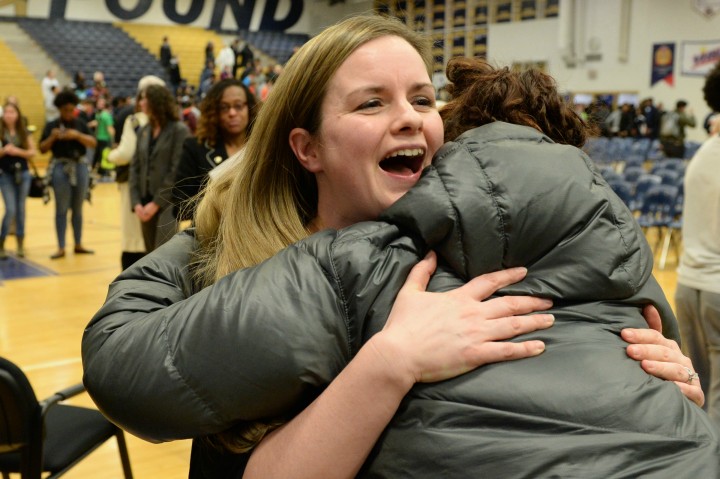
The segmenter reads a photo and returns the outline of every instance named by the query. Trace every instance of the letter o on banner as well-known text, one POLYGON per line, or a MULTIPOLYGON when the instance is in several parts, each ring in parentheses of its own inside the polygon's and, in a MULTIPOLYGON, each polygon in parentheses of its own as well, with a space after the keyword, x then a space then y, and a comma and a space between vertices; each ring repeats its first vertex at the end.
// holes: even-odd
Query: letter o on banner
POLYGON ((152 0, 138 0, 136 6, 129 10, 120 5, 120 0, 106 0, 106 6, 110 12, 112 14, 120 20, 133 20, 138 18, 148 12, 152 4, 152 0))
POLYGON ((182 14, 178 13, 177 8, 177 0, 163 0, 163 10, 167 18, 173 22, 179 24, 189 24, 198 19, 204 6, 204 0, 192 0, 190 7, 187 12, 188 13, 182 14))

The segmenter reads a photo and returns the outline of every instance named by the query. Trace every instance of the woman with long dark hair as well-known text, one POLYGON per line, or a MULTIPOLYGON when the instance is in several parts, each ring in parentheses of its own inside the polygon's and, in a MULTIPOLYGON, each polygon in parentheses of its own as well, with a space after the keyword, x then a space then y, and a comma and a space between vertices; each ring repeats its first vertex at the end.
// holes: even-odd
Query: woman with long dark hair
POLYGON ((22 119, 22 114, 17 104, 7 102, 2 108, 2 120, 0 124, 0 188, 5 206, 5 211, 0 232, 0 259, 6 259, 5 240, 9 232, 11 222, 15 220, 15 233, 17 241, 17 255, 23 258, 25 253, 23 244, 25 233, 25 203, 29 192, 31 177, 28 166, 28 160, 34 156, 36 152, 35 144, 22 119))
POLYGON ((178 229, 172 206, 172 189, 183 142, 190 134, 184 123, 179 121, 176 101, 168 89, 159 85, 149 85, 140 96, 141 107, 146 109, 149 122, 138 132, 137 147, 130 169, 129 183, 132 208, 142 223, 142 229, 147 251, 152 251, 172 237, 178 229))
POLYGON ((187 138, 184 143, 181 157, 177 172, 173 194, 176 204, 178 218, 182 220, 191 219, 194 211, 193 201, 206 181, 210 170, 214 168, 239 151, 244 146, 251 131, 257 109, 259 105, 254 96, 241 81, 233 79, 219 81, 210 89, 201 104, 201 113, 195 137, 187 138))

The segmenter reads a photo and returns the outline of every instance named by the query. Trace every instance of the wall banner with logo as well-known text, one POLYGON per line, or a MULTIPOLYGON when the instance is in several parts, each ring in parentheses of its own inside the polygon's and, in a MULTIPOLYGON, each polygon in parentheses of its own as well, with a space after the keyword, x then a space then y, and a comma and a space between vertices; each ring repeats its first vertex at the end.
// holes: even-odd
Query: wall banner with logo
POLYGON ((692 41, 682 42, 682 48, 681 71, 682 75, 695 76, 706 76, 720 60, 720 40, 716 41, 692 41))
POLYGON ((672 86, 674 83, 674 77, 675 43, 658 43, 653 45, 653 49, 651 75, 651 87, 662 80, 672 86))

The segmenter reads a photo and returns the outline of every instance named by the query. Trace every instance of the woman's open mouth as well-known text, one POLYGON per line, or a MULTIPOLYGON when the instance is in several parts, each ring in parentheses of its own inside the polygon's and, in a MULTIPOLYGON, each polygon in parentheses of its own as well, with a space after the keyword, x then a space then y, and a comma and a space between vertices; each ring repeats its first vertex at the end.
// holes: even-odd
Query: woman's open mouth
POLYGON ((394 175, 403 176, 410 176, 414 175, 422 170, 423 164, 425 157, 425 150, 421 148, 412 148, 395 151, 380 162, 380 168, 385 171, 394 175))

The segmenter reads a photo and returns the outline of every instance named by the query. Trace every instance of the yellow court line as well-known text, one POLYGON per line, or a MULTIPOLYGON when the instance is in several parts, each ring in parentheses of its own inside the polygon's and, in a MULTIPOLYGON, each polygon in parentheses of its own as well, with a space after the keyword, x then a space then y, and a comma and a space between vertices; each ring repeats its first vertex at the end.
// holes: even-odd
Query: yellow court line
POLYGON ((77 357, 78 358, 71 358, 53 361, 46 362, 23 367, 23 371, 28 372, 37 370, 48 369, 68 365, 79 363, 81 362, 81 358, 77 357))

